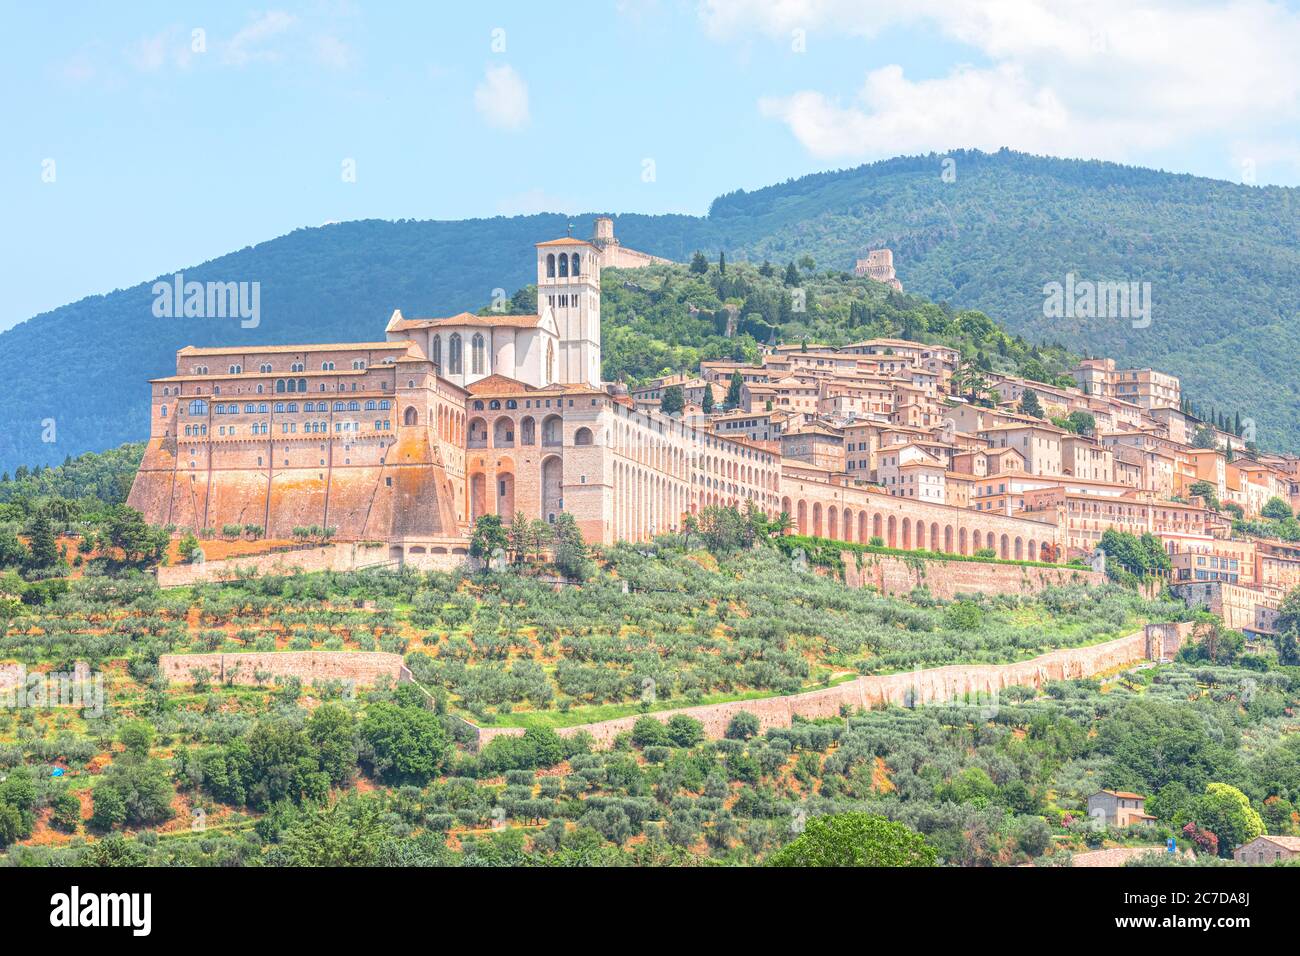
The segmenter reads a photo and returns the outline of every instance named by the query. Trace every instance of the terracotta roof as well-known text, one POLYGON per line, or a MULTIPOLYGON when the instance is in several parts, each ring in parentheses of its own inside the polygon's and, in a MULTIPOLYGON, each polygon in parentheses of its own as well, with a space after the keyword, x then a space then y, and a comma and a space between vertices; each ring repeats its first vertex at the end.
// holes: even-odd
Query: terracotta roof
POLYGON ((414 341, 397 341, 284 345, 205 347, 186 346, 178 350, 177 355, 196 356, 276 354, 295 353, 316 353, 326 351, 351 351, 394 350, 414 346, 414 341))
POLYGON ((535 244, 538 247, 565 246, 577 245, 591 246, 590 242, 572 237, 563 237, 535 244))
POLYGON ((1300 852, 1300 837, 1264 834, 1255 839, 1268 841, 1289 850, 1300 852))
POLYGON ((390 332, 399 332, 417 328, 426 328, 442 326, 465 327, 510 327, 525 328, 536 327, 541 320, 541 315, 515 315, 493 314, 485 316, 464 312, 448 317, 422 318, 409 318, 401 317, 400 312, 395 312, 386 329, 390 332))

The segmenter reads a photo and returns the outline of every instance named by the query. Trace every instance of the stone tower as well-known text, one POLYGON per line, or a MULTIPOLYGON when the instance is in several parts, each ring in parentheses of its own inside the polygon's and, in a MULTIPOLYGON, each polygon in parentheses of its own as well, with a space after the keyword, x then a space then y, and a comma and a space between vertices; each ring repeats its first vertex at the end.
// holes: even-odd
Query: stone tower
POLYGON ((549 308, 557 326, 560 348, 556 372, 558 381, 567 384, 583 384, 599 388, 601 381, 600 293, 600 252, 590 243, 570 236, 537 244, 537 281, 539 313, 544 302, 549 308))

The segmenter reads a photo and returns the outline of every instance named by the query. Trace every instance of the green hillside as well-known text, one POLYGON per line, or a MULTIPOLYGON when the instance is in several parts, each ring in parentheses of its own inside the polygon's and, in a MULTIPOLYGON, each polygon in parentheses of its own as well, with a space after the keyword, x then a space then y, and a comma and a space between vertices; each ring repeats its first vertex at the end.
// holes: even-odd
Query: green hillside
MULTIPOLYGON (((718 198, 707 217, 619 215, 616 233, 626 245, 684 261, 697 249, 779 267, 809 255, 815 275, 846 270, 871 246, 889 245, 905 289, 959 309, 978 309, 1024 338, 1155 365, 1180 375, 1196 401, 1255 419, 1261 446, 1300 448, 1300 395, 1292 358, 1300 349, 1294 302, 1300 281, 1300 201, 1294 189, 1257 188, 1102 163, 957 152, 954 181, 942 180, 940 156, 898 159, 718 198), (1042 287, 1072 271, 1082 278, 1151 282, 1154 321, 1144 330, 1123 322, 1045 320, 1042 287)), ((248 330, 232 319, 158 319, 151 313, 153 280, 52 310, 0 335, 0 379, 8 385, 0 411, 0 469, 61 462, 69 455, 143 438, 147 427, 146 379, 174 371, 174 350, 185 345, 376 339, 393 308, 421 316, 479 307, 498 289, 515 290, 533 279, 532 242, 562 234, 572 221, 575 235, 590 235, 593 216, 539 215, 450 222, 362 221, 305 229, 184 270, 187 279, 261 282, 261 324, 248 330)), ((610 337, 615 350, 639 344, 633 331, 679 349, 680 314, 657 333, 640 312, 632 330, 610 337)))

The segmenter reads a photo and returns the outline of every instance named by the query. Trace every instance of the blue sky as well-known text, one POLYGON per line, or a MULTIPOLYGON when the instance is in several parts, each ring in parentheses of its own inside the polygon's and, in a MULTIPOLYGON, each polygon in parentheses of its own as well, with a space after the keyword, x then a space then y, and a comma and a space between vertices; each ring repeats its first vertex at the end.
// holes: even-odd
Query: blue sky
POLYGON ((85 295, 111 291, 305 226, 356 218, 459 218, 545 211, 703 212, 717 193, 905 153, 1005 145, 1038 153, 1110 159, 1256 184, 1300 185, 1300 16, 1295 3, 1097 0, 923 0, 885 5, 869 0, 711 0, 479 4, 314 2, 11 6, 0 56, 6 148, 0 152, 0 204, 8 227, 0 233, 0 329, 85 295))

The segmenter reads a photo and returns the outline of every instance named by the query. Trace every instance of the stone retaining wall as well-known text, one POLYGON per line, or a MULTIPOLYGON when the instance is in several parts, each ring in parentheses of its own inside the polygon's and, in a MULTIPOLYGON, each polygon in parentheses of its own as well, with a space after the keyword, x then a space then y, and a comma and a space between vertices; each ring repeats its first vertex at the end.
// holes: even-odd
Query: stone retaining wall
POLYGON ((162 655, 159 660, 159 671, 168 682, 192 684, 194 680, 191 672, 198 668, 207 668, 214 683, 230 682, 241 685, 255 685, 254 672, 270 673, 271 681, 295 676, 305 685, 330 681, 344 681, 360 687, 375 685, 382 676, 397 682, 409 681, 411 677, 400 655, 380 652, 342 651, 287 651, 283 652, 248 652, 162 655))
POLYGON ((873 587, 887 595, 906 595, 916 588, 924 585, 937 599, 950 600, 962 594, 1034 594, 1048 587, 1072 584, 1101 585, 1107 582, 1106 573, 1070 567, 1043 567, 928 558, 909 559, 896 555, 842 551, 846 583, 853 587, 873 587))
MULTIPOLYGON (((743 711, 757 716, 762 729, 791 726, 794 716, 812 719, 838 716, 843 708, 863 710, 888 704, 911 705, 966 699, 994 703, 997 692, 1012 686, 1042 687, 1046 682, 1091 676, 1151 658, 1157 646, 1164 657, 1190 634, 1191 624, 1159 624, 1102 644, 1057 650, 1027 661, 998 665, 954 665, 881 676, 864 676, 829 688, 797 694, 657 711, 649 715, 664 722, 680 713, 702 721, 707 738, 721 738, 733 716, 743 711)), ((641 714, 558 729, 556 733, 567 737, 584 731, 592 735, 598 747, 609 747, 618 735, 631 730, 641 714)), ((478 738, 480 749, 497 736, 520 736, 523 728, 487 728, 480 728, 478 738)))

